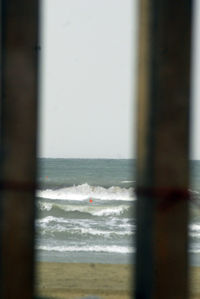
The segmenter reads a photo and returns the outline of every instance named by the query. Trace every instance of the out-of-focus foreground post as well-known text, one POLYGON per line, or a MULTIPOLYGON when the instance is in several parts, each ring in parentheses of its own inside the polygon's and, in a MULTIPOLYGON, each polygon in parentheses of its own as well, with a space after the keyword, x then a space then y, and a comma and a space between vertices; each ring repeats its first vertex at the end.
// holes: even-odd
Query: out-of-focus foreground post
POLYGON ((1 93, 1 185, 1 238, 0 242, 1 246, 1 298, 23 298, 28 299, 33 297, 33 285, 34 241, 34 197, 36 177, 36 137, 37 105, 37 53, 38 48, 37 44, 38 36, 38 0, 1 0, 1 93))
POLYGON ((137 195, 137 232, 136 277, 136 298, 183 299, 188 297, 187 255, 188 245, 187 229, 188 221, 188 204, 189 196, 188 192, 189 178, 189 109, 190 87, 191 17, 192 0, 175 1, 171 0, 140 0, 140 7, 139 57, 138 130, 137 195))

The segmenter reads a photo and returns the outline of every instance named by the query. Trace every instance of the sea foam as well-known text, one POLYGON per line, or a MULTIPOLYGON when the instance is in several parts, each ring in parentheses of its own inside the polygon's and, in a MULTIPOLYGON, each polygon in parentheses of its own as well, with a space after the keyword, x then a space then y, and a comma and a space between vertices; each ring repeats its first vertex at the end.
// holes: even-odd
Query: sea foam
POLYGON ((51 202, 53 203, 38 201, 38 206, 41 211, 50 211, 53 209, 58 209, 65 212, 73 212, 86 213, 95 216, 115 216, 120 215, 127 211, 131 207, 128 205, 120 205, 116 207, 106 205, 106 206, 99 205, 95 205, 91 204, 92 205, 68 205, 59 203, 51 202))
POLYGON ((48 251, 68 252, 95 252, 114 253, 122 253, 120 254, 132 253, 134 252, 134 248, 131 247, 119 246, 114 245, 108 246, 90 245, 92 246, 62 246, 40 245, 36 248, 39 250, 48 251))
POLYGON ((109 188, 105 188, 100 186, 91 186, 86 183, 81 185, 64 188, 54 190, 50 189, 44 190, 38 190, 37 193, 37 197, 45 198, 49 199, 68 200, 76 200, 81 201, 86 200, 90 198, 94 199, 107 200, 120 200, 131 201, 134 199, 134 195, 133 188, 121 188, 117 186, 113 186, 109 188))

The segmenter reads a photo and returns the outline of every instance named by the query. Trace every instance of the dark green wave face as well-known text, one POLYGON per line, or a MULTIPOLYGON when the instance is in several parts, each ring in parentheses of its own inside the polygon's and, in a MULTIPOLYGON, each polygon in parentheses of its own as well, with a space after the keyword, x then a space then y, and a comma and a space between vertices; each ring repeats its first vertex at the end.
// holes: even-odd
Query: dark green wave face
MULTIPOLYGON (((37 192, 36 206, 37 210, 36 231, 36 245, 37 259, 48 261, 81 262, 120 263, 128 263, 133 261, 135 249, 135 232, 136 228, 135 217, 135 206, 136 200, 134 191, 135 183, 135 160, 103 160, 59 159, 40 159, 38 163, 39 165, 39 177, 38 181, 40 187, 37 192)), ((191 185, 190 189, 191 197, 190 206, 191 208, 189 230, 190 244, 189 248, 191 259, 191 263, 200 264, 200 163, 197 161, 192 161, 191 166, 191 185)))

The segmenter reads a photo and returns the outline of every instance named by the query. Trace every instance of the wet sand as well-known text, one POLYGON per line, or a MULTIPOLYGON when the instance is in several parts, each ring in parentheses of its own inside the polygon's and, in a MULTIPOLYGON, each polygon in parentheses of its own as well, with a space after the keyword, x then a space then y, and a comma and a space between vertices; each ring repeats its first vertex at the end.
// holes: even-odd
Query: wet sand
MULTIPOLYGON (((36 295, 52 298, 69 299, 79 298, 93 295, 95 299, 99 298, 112 299, 130 299, 134 285, 130 283, 134 281, 132 273, 132 265, 100 264, 62 263, 37 263, 36 270, 36 295)), ((200 298, 200 267, 191 267, 190 288, 190 298, 195 299, 200 298)))

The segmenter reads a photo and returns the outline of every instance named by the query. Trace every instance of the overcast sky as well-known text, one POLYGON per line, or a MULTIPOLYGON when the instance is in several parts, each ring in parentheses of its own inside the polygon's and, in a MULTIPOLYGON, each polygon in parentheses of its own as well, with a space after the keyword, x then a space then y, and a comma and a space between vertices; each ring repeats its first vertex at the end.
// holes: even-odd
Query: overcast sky
MULTIPOLYGON (((41 82, 39 135, 40 139, 39 146, 39 156, 48 157, 85 158, 129 158, 134 157, 136 110, 135 102, 136 94, 136 73, 137 33, 138 15, 137 0, 43 0, 41 19, 41 82)), ((197 57, 200 52, 200 40, 196 38, 199 34, 198 28, 194 34, 194 52, 195 62, 193 86, 193 108, 191 129, 193 136, 193 140, 191 144, 191 158, 200 159, 200 103, 198 99, 200 94, 200 61, 197 57)), ((200 1, 196 2, 195 15, 199 20, 195 26, 200 29, 200 1)))
POLYGON ((132 137, 134 107, 133 103, 134 83, 134 66, 136 27, 136 13, 134 1, 126 0, 43 0, 42 53, 42 73, 41 80, 42 84, 40 122, 40 155, 48 157, 87 157, 128 158, 133 156, 132 137))
POLYGON ((192 84, 192 98, 191 121, 191 158, 200 160, 200 1, 196 0, 195 2, 194 0, 194 19, 193 28, 194 26, 193 33, 193 51, 192 84))

